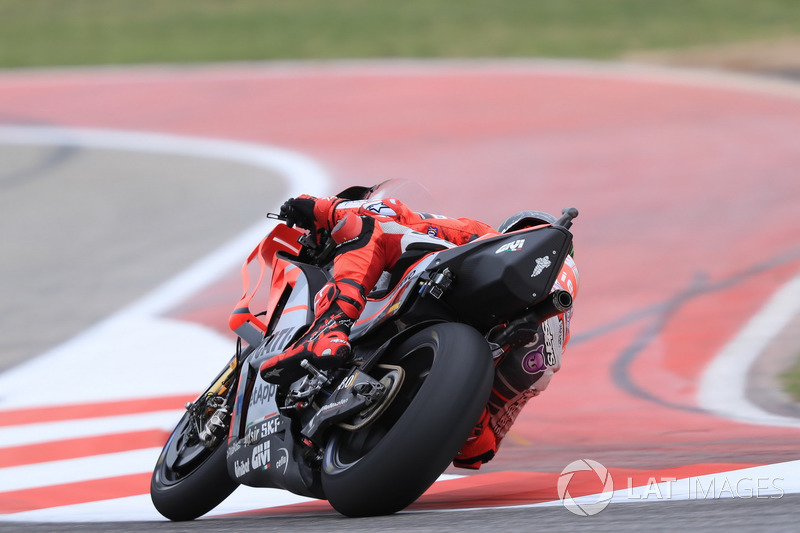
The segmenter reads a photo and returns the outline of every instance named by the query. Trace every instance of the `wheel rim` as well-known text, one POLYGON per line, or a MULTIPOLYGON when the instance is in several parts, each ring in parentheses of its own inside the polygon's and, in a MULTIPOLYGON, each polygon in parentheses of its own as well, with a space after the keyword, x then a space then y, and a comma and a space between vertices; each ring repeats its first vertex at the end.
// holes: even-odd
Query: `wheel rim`
POLYGON ((385 412, 369 426, 355 431, 337 430, 331 436, 325 449, 323 468, 327 474, 334 474, 345 471, 357 463, 378 445, 396 422, 408 408, 422 386, 433 365, 438 345, 431 341, 414 347, 414 348, 402 356, 396 364, 405 370, 406 376, 399 393, 385 412))
POLYGON ((177 483, 197 469, 213 452, 216 448, 208 448, 198 438, 196 432, 192 426, 190 417, 187 412, 165 448, 164 459, 160 469, 161 473, 161 481, 166 485, 172 485, 177 483))

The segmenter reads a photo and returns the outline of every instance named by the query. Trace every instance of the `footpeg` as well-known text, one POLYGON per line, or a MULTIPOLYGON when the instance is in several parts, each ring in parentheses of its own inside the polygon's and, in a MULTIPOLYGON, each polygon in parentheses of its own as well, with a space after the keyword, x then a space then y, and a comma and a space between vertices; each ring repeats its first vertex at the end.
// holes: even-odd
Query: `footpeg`
POLYGON ((303 369, 307 370, 312 377, 315 378, 321 382, 323 386, 330 384, 330 378, 323 372, 312 365, 308 360, 305 359, 300 362, 300 365, 303 369))

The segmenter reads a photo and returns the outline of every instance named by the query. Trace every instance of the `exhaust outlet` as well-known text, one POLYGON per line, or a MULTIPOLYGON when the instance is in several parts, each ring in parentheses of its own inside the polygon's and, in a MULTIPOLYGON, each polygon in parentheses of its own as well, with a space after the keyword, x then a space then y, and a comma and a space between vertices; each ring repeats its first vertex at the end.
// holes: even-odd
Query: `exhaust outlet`
POLYGON ((539 323, 551 317, 568 311, 573 306, 573 300, 571 294, 565 290, 557 290, 549 294, 547 298, 533 307, 531 314, 539 323))
POLYGON ((548 295, 548 297, 532 307, 526 315, 511 321, 506 329, 499 333, 493 342, 500 346, 507 345, 510 349, 525 344, 533 339, 540 324, 549 318, 568 311, 573 306, 573 299, 570 293, 564 290, 556 290, 548 295))
POLYGON ((561 313, 568 311, 572 307, 573 303, 573 299, 571 295, 568 291, 564 290, 557 290, 552 293, 552 299, 554 308, 556 309, 561 313))

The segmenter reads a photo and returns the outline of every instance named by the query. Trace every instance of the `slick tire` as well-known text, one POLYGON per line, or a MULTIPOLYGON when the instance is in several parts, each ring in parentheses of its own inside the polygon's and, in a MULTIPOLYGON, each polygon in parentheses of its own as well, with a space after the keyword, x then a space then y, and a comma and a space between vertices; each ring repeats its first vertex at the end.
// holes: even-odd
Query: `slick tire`
POLYGON ((443 323, 431 326, 413 335, 394 348, 382 361, 404 367, 406 375, 400 392, 384 414, 371 425, 358 431, 337 430, 328 441, 323 460, 321 479, 323 490, 330 504, 340 513, 352 517, 386 515, 404 509, 426 491, 449 465, 473 428, 488 400, 494 373, 491 355, 486 341, 473 327, 455 323, 443 323))

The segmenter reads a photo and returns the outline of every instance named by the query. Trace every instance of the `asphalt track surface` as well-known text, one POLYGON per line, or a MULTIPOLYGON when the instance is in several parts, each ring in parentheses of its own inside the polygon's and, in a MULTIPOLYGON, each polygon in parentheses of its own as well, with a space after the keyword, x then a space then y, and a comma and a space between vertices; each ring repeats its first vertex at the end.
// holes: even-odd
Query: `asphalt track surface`
MULTIPOLYGON (((443 513, 424 512, 399 514, 387 517, 348 519, 336 514, 274 518, 213 519, 186 523, 141 523, 25 524, 24 531, 35 533, 54 531, 76 533, 87 531, 98 532, 114 531, 174 533, 192 532, 231 533, 242 531, 307 531, 311 533, 337 531, 358 533, 424 531, 460 532, 467 531, 493 531, 526 532, 543 530, 556 532, 605 531, 716 531, 720 530, 749 532, 766 530, 793 531, 796 526, 795 514, 800 497, 795 495, 777 500, 713 500, 685 502, 634 503, 613 505, 595 516, 587 517, 573 515, 562 508, 536 509, 501 509, 458 511, 443 513)), ((5 525, 0 522, 0 531, 15 531, 24 529, 15 525, 5 525)))
MULTIPOLYGON (((5 124, 109 129, 219 138, 284 147, 312 157, 328 170, 331 190, 393 177, 417 179, 437 197, 444 213, 479 218, 495 224, 519 209, 536 208, 556 212, 568 204, 582 209, 574 228, 582 284, 565 363, 549 389, 526 408, 494 461, 451 492, 424 498, 413 512, 373 519, 347 520, 318 505, 288 507, 253 517, 215 518, 191 524, 137 523, 58 525, 58 530, 286 530, 478 530, 675 529, 700 526, 738 530, 791 525, 798 496, 614 504, 594 517, 577 517, 560 507, 462 510, 554 500, 554 482, 564 465, 582 457, 600 461, 620 477, 691 476, 797 460, 798 428, 729 420, 698 404, 704 369, 800 269, 798 230, 800 98, 786 85, 585 64, 512 63, 486 64, 401 64, 269 65, 7 73, 0 77, 0 116, 5 124)), ((64 147, 48 150, 15 147, 2 152, 14 170, 2 172, 4 218, 18 208, 10 220, 34 210, 24 195, 10 202, 15 187, 28 194, 39 178, 53 194, 51 202, 34 204, 45 229, 65 220, 79 228, 98 216, 71 194, 74 179, 83 179, 91 195, 101 188, 94 173, 105 175, 115 167, 174 176, 155 192, 123 191, 119 197, 132 214, 158 212, 167 222, 145 215, 150 227, 120 235, 129 216, 112 216, 100 226, 110 231, 86 243, 93 261, 75 261, 66 279, 76 277, 97 259, 109 271, 131 269, 139 284, 120 283, 128 292, 111 293, 122 305, 177 273, 185 265, 241 231, 262 214, 261 199, 283 193, 280 182, 244 168, 245 180, 226 180, 189 161, 156 161, 128 154, 85 153, 83 164, 64 147), (144 233, 130 253, 94 254, 99 241, 127 250, 126 244, 144 233), (195 214, 211 212, 221 216, 198 229, 195 214), (188 187, 176 175, 205 176, 188 187), (54 206, 76 206, 78 214, 56 210, 54 206), (176 238, 183 248, 169 255, 176 238)), ((222 330, 237 288, 234 268, 201 293, 180 302, 165 315, 222 330)), ((38 338, 40 308, 22 297, 14 358, 26 357, 114 310, 107 298, 57 335, 26 347, 23 332, 38 338)), ((64 279, 53 278, 49 286, 22 291, 55 300, 52 309, 73 307, 74 296, 59 292, 64 279)), ((8 290, 20 287, 30 266, 4 262, 5 275, 20 277, 8 290)), ((2 529, 52 530, 54 525, 0 523, 2 529)), ((24 238, 15 244, 23 255, 29 251, 24 238)), ((14 308, 3 308, 4 323, 14 308)), ((44 258, 30 258, 40 268, 44 258)))
POLYGON ((0 145, 0 224, 3 228, 4 256, 10 259, 0 265, 4 298, 0 306, 4 322, 0 350, 0 370, 25 360, 69 339, 89 325, 140 297, 212 249, 223 245, 234 234, 253 222, 270 198, 282 198, 286 188, 270 173, 240 164, 161 154, 142 155, 127 151, 90 149, 67 146, 0 145), (46 320, 48 327, 31 327, 46 320), (218 186, 223 179, 234 186, 218 186), (45 319, 54 312, 59 320, 45 319))

